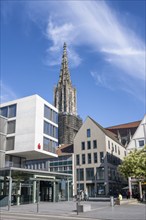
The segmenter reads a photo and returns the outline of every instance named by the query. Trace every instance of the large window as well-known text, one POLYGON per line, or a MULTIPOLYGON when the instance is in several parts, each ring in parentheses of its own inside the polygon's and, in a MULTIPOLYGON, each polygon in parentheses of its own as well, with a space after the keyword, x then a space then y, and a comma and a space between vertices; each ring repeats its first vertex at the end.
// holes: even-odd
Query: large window
POLYGON ((139 147, 143 147, 144 145, 144 140, 139 140, 139 147))
POLYGON ((85 142, 81 142, 81 149, 84 150, 85 150, 85 142))
POLYGON ((45 121, 44 122, 44 133, 55 138, 58 138, 58 128, 51 124, 45 121))
POLYGON ((94 168, 86 168, 86 180, 94 180, 94 168))
POLYGON ((43 142, 43 150, 53 153, 57 152, 56 151, 56 148, 58 144, 58 142, 56 142, 48 138, 44 137, 43 142))
POLYGON ((110 141, 108 139, 108 147, 110 150, 110 141))
POLYGON ((87 129, 87 137, 91 137, 91 130, 89 129, 87 129))
POLYGON ((83 181, 84 179, 84 169, 83 168, 79 168, 78 170, 77 168, 77 181, 83 181))
POLYGON ((104 178, 104 167, 98 167, 96 171, 97 171, 96 178, 97 176, 97 180, 103 180, 104 178))
POLYGON ((0 115, 5 116, 3 117, 13 118, 11 117, 16 117, 16 104, 8 106, 5 107, 2 107, 0 110, 0 115))
POLYGON ((100 152, 100 163, 103 163, 104 161, 104 152, 100 152))
POLYGON ((97 140, 93 140, 93 148, 96 149, 97 147, 97 140))
POLYGON ((80 155, 76 155, 76 165, 80 165, 80 155))
POLYGON ((15 120, 11 121, 9 121, 7 127, 7 134, 10 134, 15 133, 15 120))
POLYGON ((54 121, 52 122, 58 123, 58 114, 53 110, 49 107, 45 105, 44 106, 44 117, 48 119, 49 120, 54 121))
POLYGON ((14 150, 14 147, 15 137, 8 137, 6 140, 6 151, 14 150))
POLYGON ((97 163, 98 161, 97 151, 96 153, 95 151, 94 156, 94 163, 97 163))
POLYGON ((91 164, 91 153, 88 153, 88 164, 91 164))
POLYGON ((89 140, 87 143, 87 149, 91 149, 91 142, 89 140))
POLYGON ((85 158, 85 154, 82 154, 82 164, 85 164, 86 163, 85 158))

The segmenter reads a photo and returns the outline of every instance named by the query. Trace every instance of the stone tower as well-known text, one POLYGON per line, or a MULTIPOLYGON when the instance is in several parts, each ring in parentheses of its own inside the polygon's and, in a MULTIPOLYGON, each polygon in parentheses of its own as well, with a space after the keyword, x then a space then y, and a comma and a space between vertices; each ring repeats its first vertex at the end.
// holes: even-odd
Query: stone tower
POLYGON ((68 67, 67 48, 66 43, 64 43, 63 49, 63 53, 61 67, 59 79, 58 83, 54 90, 54 104, 56 108, 58 108, 59 113, 58 118, 58 136, 59 144, 69 144, 73 143, 73 140, 77 132, 81 126, 82 124, 82 119, 77 116, 76 97, 76 90, 72 85, 72 84, 68 67))

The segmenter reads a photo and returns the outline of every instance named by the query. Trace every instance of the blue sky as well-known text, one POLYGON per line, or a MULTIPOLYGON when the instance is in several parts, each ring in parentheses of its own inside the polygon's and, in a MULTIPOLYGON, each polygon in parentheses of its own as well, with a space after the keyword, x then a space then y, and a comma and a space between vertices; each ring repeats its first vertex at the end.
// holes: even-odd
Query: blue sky
POLYGON ((40 1, 11 1, 1 0, 1 75, 0 79, 1 85, 1 103, 5 102, 33 94, 37 94, 53 104, 53 94, 54 86, 57 84, 59 77, 63 43, 66 42, 68 46, 68 52, 69 66, 72 82, 77 90, 77 99, 78 113, 84 120, 88 115, 98 122, 104 127, 138 120, 142 119, 146 111, 145 98, 146 68, 145 64, 146 54, 145 48, 146 32, 146 10, 146 2, 142 0, 76 1, 40 1))

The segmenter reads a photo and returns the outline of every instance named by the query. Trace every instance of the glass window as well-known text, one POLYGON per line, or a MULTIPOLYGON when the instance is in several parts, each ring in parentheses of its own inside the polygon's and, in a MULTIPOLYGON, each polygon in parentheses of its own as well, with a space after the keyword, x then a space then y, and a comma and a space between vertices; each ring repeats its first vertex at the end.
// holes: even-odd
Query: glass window
POLYGON ((83 164, 87 163, 85 161, 85 154, 82 154, 82 164, 83 164))
POLYGON ((16 117, 16 104, 9 106, 8 109, 8 116, 9 118, 14 117, 16 117))
POLYGON ((88 153, 88 164, 91 164, 91 153, 88 153))
POLYGON ((97 152, 95 152, 94 155, 94 163, 97 163, 98 161, 97 152))
POLYGON ((15 137, 8 137, 6 140, 6 151, 14 150, 14 145, 15 137))
POLYGON ((144 145, 144 140, 139 140, 139 147, 143 147, 144 145))
POLYGON ((81 155, 76 155, 76 165, 80 165, 80 157, 79 156, 81 155))
POLYGON ((97 147, 97 140, 93 140, 93 148, 96 149, 97 147))
POLYGON ((90 129, 87 129, 87 137, 91 137, 91 133, 90 129))
POLYGON ((100 163, 103 163, 104 161, 104 152, 100 152, 100 163))
POLYGON ((108 147, 110 150, 110 141, 108 139, 108 147))
POLYGON ((117 153, 117 146, 115 144, 115 153, 117 153))
POLYGON ((49 123, 45 121, 44 122, 44 133, 55 138, 59 137, 58 136, 58 128, 49 123))
POLYGON ((118 155, 120 155, 120 148, 118 146, 118 155))
POLYGON ((44 106, 44 117, 48 119, 49 120, 54 121, 52 122, 58 123, 58 116, 57 112, 54 111, 49 107, 45 105, 44 106))
POLYGON ((52 140, 51 140, 48 138, 44 137, 43 140, 43 150, 54 153, 56 153, 56 148, 58 144, 58 142, 56 142, 52 140))
POLYGON ((79 180, 83 181, 84 179, 84 169, 83 168, 79 168, 78 170, 77 168, 77 181, 81 181, 79 180))
POLYGON ((15 120, 11 121, 8 121, 8 123, 7 126, 8 124, 7 129, 7 134, 10 134, 15 133, 15 120))
POLYGON ((103 183, 98 183, 97 186, 97 195, 105 195, 105 184, 103 183))
POLYGON ((98 167, 96 171, 97 171, 97 177, 96 175, 97 179, 98 180, 103 180, 104 178, 104 167, 98 167))
POLYGON ((86 168, 86 180, 94 180, 94 168, 86 168))
POLYGON ((81 149, 84 150, 85 150, 85 142, 82 142, 81 145, 81 149))
POLYGON ((0 115, 4 116, 2 117, 7 117, 8 115, 8 107, 2 107, 0 110, 0 115))
POLYGON ((91 142, 89 140, 87 143, 87 149, 91 149, 91 142))

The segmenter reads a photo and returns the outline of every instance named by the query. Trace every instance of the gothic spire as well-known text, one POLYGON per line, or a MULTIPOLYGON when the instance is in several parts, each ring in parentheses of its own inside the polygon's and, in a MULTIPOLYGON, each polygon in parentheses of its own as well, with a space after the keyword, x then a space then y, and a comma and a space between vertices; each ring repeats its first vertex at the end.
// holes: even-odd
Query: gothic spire
POLYGON ((63 50, 62 61, 60 73, 60 76, 59 83, 65 84, 66 82, 70 84, 71 84, 70 73, 69 74, 68 63, 67 50, 67 46, 65 42, 64 43, 63 50))

